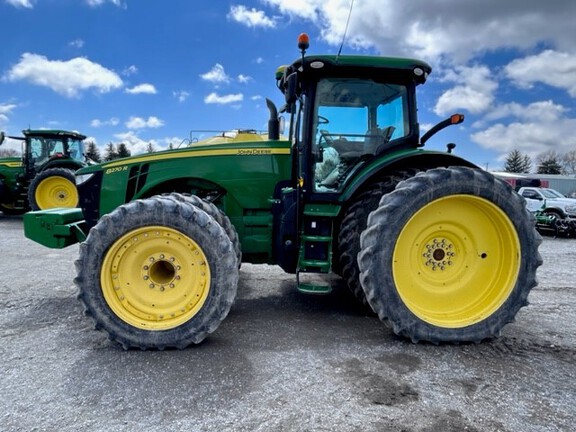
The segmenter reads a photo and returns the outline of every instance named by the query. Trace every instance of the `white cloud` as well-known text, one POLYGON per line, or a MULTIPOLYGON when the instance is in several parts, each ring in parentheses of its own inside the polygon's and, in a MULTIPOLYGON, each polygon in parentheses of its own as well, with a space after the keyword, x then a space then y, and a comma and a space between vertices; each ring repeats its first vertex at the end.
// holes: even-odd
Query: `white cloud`
POLYGON ((119 119, 115 117, 113 117, 107 120, 93 119, 90 124, 92 127, 97 128, 105 126, 115 126, 119 124, 119 119))
POLYGON ((263 99, 264 98, 260 95, 254 95, 256 96, 252 96, 250 99, 254 101, 263 99))
POLYGON ((534 83, 540 82, 553 87, 564 89, 573 97, 576 97, 576 53, 568 54, 570 53, 547 50, 539 54, 515 60, 508 64, 504 69, 507 76, 519 86, 526 88, 531 88, 534 83))
POLYGON ((164 125, 164 121, 161 120, 154 116, 151 116, 146 119, 139 117, 132 116, 125 124, 128 129, 156 128, 162 127, 164 125))
POLYGON ((15 7, 33 8, 33 4, 31 0, 6 0, 7 3, 15 7))
MULTIPOLYGON (((324 2, 317 0, 266 0, 264 1, 270 5, 275 6, 279 9, 281 13, 298 17, 311 20, 315 23, 318 19, 322 9, 322 5, 324 2)), ((337 2, 342 4, 333 4, 332 7, 338 7, 343 5, 344 2, 337 2)), ((325 3, 336 3, 334 2, 326 1, 325 3)), ((349 4, 347 9, 348 11, 349 4)))
POLYGON ((486 121, 494 121, 509 118, 515 118, 523 120, 550 122, 553 122, 562 117, 567 111, 567 110, 564 106, 556 104, 553 101, 550 100, 546 101, 539 101, 525 106, 515 102, 513 102, 494 107, 483 119, 486 121))
POLYGON ((132 65, 126 68, 122 71, 122 75, 126 76, 130 76, 136 74, 138 71, 137 67, 134 65, 132 65))
POLYGON ((226 83, 230 82, 230 77, 225 73, 224 68, 221 64, 217 63, 211 70, 205 73, 200 75, 203 80, 211 82, 215 84, 226 83))
POLYGON ((126 5, 120 0, 85 0, 88 5, 92 7, 97 7, 109 2, 118 7, 125 8, 126 8, 126 5))
POLYGON ((0 114, 7 115, 5 114, 10 114, 13 109, 17 107, 17 105, 13 104, 0 104, 0 114))
POLYGON ((93 89, 100 93, 106 93, 123 85, 121 78, 114 72, 83 57, 78 57, 67 61, 49 60, 44 56, 25 52, 17 64, 15 65, 3 76, 3 80, 14 81, 26 81, 36 85, 47 87, 58 93, 68 97, 78 97, 83 90, 93 89))
POLYGON ((441 81, 460 83, 454 87, 444 92, 438 100, 434 109, 435 113, 441 116, 451 113, 458 110, 466 110, 471 113, 478 114, 483 112, 490 108, 494 100, 494 94, 499 84, 494 80, 491 71, 487 66, 477 66, 467 67, 463 66, 447 71, 441 81))
POLYGON ((275 19, 266 16, 265 12, 254 8, 248 9, 242 5, 235 6, 231 6, 228 18, 239 23, 247 26, 248 27, 254 27, 271 28, 275 27, 275 19))
POLYGON ((239 83, 247 83, 252 80, 252 77, 243 74, 239 74, 237 78, 239 83))
MULTIPOLYGON (((453 1, 439 0, 413 0, 408 2, 393 0, 364 0, 355 2, 345 46, 372 47, 386 55, 402 55, 433 60, 447 55, 459 62, 465 61, 480 53, 500 48, 532 48, 545 41, 563 50, 573 50, 576 37, 576 27, 574 23, 574 0, 555 0, 553 6, 540 0, 485 0, 481 2, 466 2, 465 6, 453 1)), ((350 5, 350 0, 263 0, 269 5, 291 18, 308 20, 318 28, 323 39, 334 46, 340 45, 350 5)))
POLYGON ((68 45, 74 48, 78 48, 79 49, 83 47, 85 43, 82 39, 76 39, 72 41, 68 43, 68 45))
POLYGON ((136 86, 132 88, 126 89, 125 92, 131 94, 156 94, 157 92, 156 87, 155 89, 154 85, 148 83, 144 83, 136 86))
POLYGON ((540 101, 524 106, 516 103, 506 104, 496 109, 495 113, 491 113, 491 118, 499 117, 501 118, 512 117, 512 121, 508 124, 498 123, 471 135, 471 139, 482 147, 493 150, 502 155, 506 154, 512 150, 517 149, 533 157, 547 150, 553 149, 561 153, 574 149, 576 145, 576 136, 574 132, 576 128, 576 118, 567 117, 568 109, 551 101, 540 101))
POLYGON ((187 100, 190 95, 188 92, 184 91, 173 91, 173 96, 181 103, 187 100))
POLYGON ((0 104, 0 126, 6 124, 8 121, 8 114, 10 114, 12 110, 16 107, 16 105, 0 104))
POLYGON ((152 143, 152 145, 157 147, 157 142, 154 140, 144 140, 139 137, 134 131, 130 131, 113 135, 122 142, 126 144, 132 155, 140 154, 146 152, 146 149, 149 143, 152 143))
POLYGON ((219 95, 216 93, 212 93, 205 97, 204 102, 207 104, 219 104, 223 105, 228 104, 235 103, 243 101, 243 94, 240 93, 238 94, 219 95))
POLYGON ((257 57, 259 58, 256 58, 255 62, 258 64, 262 64, 264 61, 265 60, 261 57, 257 57))

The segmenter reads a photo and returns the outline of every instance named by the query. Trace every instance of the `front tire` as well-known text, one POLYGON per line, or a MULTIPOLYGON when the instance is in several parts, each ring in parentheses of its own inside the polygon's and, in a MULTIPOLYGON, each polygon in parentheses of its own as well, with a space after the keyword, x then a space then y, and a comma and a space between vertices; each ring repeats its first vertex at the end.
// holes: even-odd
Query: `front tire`
POLYGON ((27 209, 22 207, 18 207, 13 204, 4 203, 0 203, 0 210, 3 214, 7 216, 12 215, 20 215, 26 213, 27 209))
POLYGON ((448 342, 475 342, 498 336, 503 326, 513 320, 519 309, 527 304, 528 293, 536 284, 536 270, 542 261, 537 249, 542 239, 535 229, 533 217, 526 209, 524 202, 507 184, 484 171, 462 167, 431 169, 400 183, 395 191, 383 197, 377 210, 370 215, 367 228, 361 237, 361 252, 359 258, 361 281, 369 303, 381 320, 390 322, 394 332, 413 341, 448 342))
POLYGON ((238 277, 237 260, 230 240, 224 230, 212 217, 193 205, 162 197, 134 201, 121 206, 99 221, 80 248, 80 258, 76 261, 77 275, 75 282, 79 289, 79 298, 85 306, 87 314, 93 317, 97 328, 107 332, 110 339, 118 342, 125 348, 155 349, 180 348, 199 343, 219 326, 228 313, 236 295, 238 277))
POLYGON ((199 208, 215 219, 216 222, 221 225, 232 242, 237 259, 239 268, 241 265, 242 257, 241 246, 237 232, 227 215, 214 204, 195 195, 178 193, 171 193, 163 196, 166 196, 181 202, 186 202, 199 208))
POLYGON ((62 207, 70 208, 77 207, 79 202, 79 197, 76 186, 74 171, 64 168, 51 168, 41 172, 34 178, 30 184, 28 192, 28 199, 30 207, 34 210, 42 210, 51 208, 62 207))

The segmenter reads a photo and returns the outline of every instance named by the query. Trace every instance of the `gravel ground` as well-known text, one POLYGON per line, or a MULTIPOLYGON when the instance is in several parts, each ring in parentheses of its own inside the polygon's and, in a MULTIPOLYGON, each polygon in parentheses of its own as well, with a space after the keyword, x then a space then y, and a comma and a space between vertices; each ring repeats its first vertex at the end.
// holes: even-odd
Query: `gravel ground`
POLYGON ((530 293, 530 306, 520 311, 516 322, 506 327, 500 339, 476 345, 416 345, 397 338, 376 318, 359 309, 338 280, 332 280, 334 292, 327 296, 309 297, 296 292, 294 277, 272 266, 243 265, 237 301, 222 326, 201 345, 180 351, 125 351, 107 340, 104 334, 93 330, 90 320, 83 316, 72 281, 78 246, 56 251, 47 249, 23 238, 21 218, 0 216, 0 366, 0 431, 138 431, 149 429, 200 431, 455 431, 576 431, 576 239, 545 238, 540 250, 545 262, 539 271, 540 285, 530 293))

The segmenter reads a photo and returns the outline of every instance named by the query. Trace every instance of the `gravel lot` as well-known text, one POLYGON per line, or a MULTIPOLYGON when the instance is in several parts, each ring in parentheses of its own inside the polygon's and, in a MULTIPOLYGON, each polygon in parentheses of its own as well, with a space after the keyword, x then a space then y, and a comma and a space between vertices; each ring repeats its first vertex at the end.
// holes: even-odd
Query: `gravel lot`
POLYGON ((576 239, 545 238, 540 250, 545 262, 539 271, 540 285, 530 294, 530 306, 521 311, 516 322, 506 327, 500 339, 476 345, 445 346, 417 345, 396 338, 382 323, 359 309, 337 279, 333 279, 334 292, 327 296, 309 297, 296 292, 294 278, 275 267, 247 265, 242 267, 238 297, 227 320, 203 344, 181 351, 125 351, 108 341, 103 333, 92 330, 91 321, 83 316, 73 283, 78 246, 56 251, 44 248, 23 238, 21 218, 0 216, 0 368, 0 431, 135 431, 159 429, 197 431, 513 431, 576 431, 576 239))

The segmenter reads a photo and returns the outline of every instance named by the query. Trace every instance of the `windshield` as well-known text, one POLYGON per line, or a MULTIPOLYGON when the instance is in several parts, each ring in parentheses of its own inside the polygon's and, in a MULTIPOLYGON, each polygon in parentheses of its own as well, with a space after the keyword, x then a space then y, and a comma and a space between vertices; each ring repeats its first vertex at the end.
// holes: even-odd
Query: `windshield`
POLYGON ((542 191, 543 195, 547 198, 564 198, 566 197, 553 189, 544 188, 542 191))
POLYGON ((54 157, 61 157, 68 156, 75 160, 82 161, 84 156, 83 141, 71 138, 58 138, 36 137, 30 137, 30 155, 33 160, 35 165, 41 165, 54 157), (65 143, 67 140, 67 148, 65 143))
POLYGON ((406 136, 410 133, 408 110, 407 91, 405 86, 394 84, 387 84, 366 80, 346 78, 330 78, 319 81, 317 88, 314 115, 315 141, 313 147, 315 190, 322 192, 332 192, 340 190, 348 177, 369 157, 380 153, 390 146, 393 141, 406 136))
POLYGON ((83 161, 84 157, 84 146, 83 141, 76 139, 69 138, 68 141, 68 150, 71 158, 79 161, 83 161))

